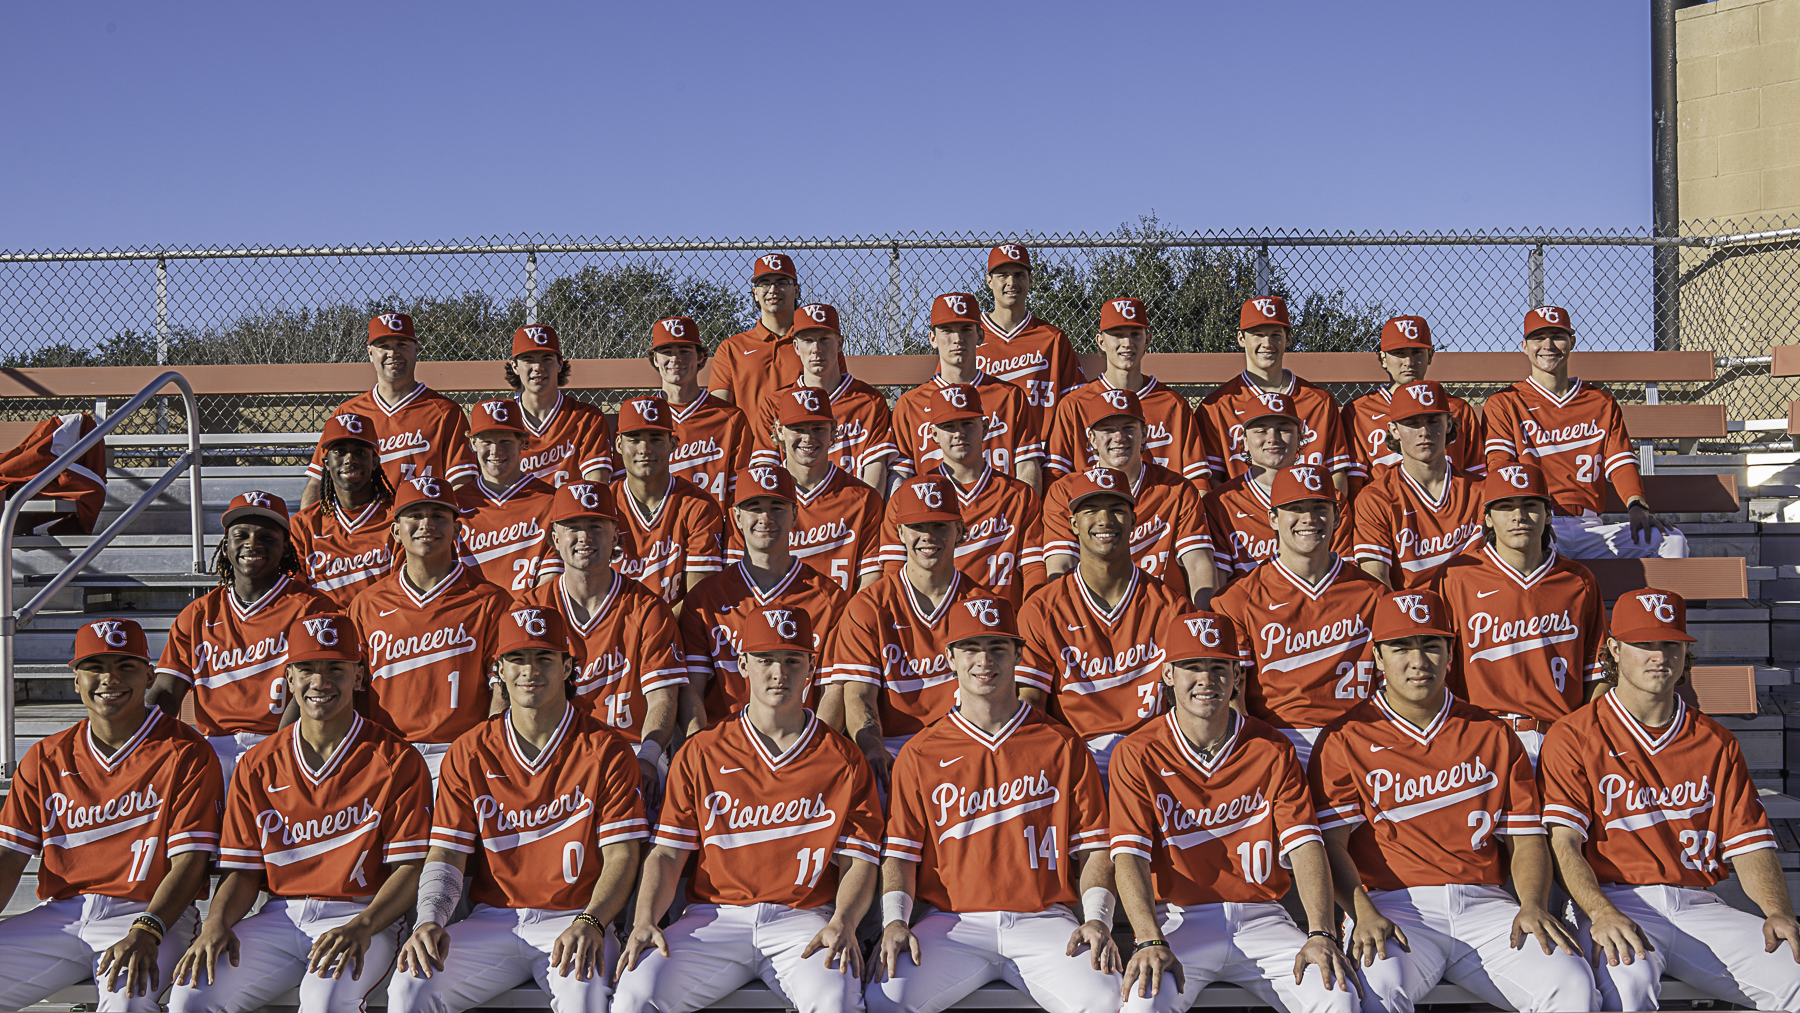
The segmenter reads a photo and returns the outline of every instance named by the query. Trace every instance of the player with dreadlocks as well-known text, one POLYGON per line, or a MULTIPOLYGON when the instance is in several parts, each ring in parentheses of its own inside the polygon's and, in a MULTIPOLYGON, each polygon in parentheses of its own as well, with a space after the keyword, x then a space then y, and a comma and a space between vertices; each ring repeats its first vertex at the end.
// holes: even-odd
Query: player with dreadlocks
POLYGON ((292 520, 290 536, 306 582, 332 600, 341 610, 359 593, 391 570, 398 555, 391 530, 394 491, 380 465, 374 423, 368 417, 352 413, 339 413, 327 419, 322 436, 325 480, 319 501, 300 511, 292 520))
POLYGON ((187 693, 194 692, 194 724, 218 755, 227 785, 238 759, 251 747, 299 716, 286 695, 287 629, 300 617, 338 610, 329 598, 306 585, 290 534, 286 501, 270 493, 251 489, 232 499, 220 521, 224 532, 213 561, 220 586, 188 605, 174 620, 145 702, 177 717, 187 693))

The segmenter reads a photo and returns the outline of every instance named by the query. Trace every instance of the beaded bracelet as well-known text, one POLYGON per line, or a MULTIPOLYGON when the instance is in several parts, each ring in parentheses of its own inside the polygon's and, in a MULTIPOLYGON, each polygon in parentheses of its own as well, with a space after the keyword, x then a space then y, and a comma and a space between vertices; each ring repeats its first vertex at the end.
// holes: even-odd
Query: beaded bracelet
POLYGON ((1339 939, 1334 933, 1324 930, 1311 930, 1307 935, 1309 939, 1313 937, 1322 937, 1326 938, 1335 944, 1339 943, 1339 939))
POLYGON ((591 914, 584 912, 575 916, 574 922, 584 922, 590 925, 600 932, 605 933, 605 926, 598 918, 591 914))
POLYGON ((1134 953, 1151 947, 1159 947, 1169 948, 1169 943, 1164 939, 1153 939, 1143 941, 1136 944, 1133 951, 1134 953))
POLYGON ((154 937, 155 941, 159 944, 164 940, 165 932, 160 920, 151 915, 145 914, 138 917, 131 923, 131 927, 142 929, 154 937))

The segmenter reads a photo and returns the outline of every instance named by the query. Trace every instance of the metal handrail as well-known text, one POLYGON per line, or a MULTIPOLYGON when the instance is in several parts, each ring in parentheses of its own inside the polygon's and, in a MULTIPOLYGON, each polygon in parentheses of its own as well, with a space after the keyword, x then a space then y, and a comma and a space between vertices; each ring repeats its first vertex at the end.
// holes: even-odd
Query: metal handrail
POLYGON ((20 627, 24 626, 105 547, 184 471, 189 474, 193 564, 195 574, 204 571, 200 421, 199 405, 190 383, 179 371, 164 372, 85 435, 9 499, 0 515, 0 776, 11 777, 16 769, 15 638, 20 627), (100 442, 131 413, 142 407, 171 382, 180 389, 188 422, 188 451, 171 463, 170 468, 23 607, 14 611, 13 542, 17 518, 25 504, 48 484, 100 442))

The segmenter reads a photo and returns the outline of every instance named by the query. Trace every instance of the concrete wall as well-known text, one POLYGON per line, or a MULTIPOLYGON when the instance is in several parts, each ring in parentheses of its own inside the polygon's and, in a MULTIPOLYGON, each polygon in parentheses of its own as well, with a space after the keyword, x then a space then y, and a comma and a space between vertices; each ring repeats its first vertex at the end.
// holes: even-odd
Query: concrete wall
POLYGON ((1800 0, 1715 0, 1677 13, 1678 154, 1682 219, 1733 219, 1800 214, 1800 0))

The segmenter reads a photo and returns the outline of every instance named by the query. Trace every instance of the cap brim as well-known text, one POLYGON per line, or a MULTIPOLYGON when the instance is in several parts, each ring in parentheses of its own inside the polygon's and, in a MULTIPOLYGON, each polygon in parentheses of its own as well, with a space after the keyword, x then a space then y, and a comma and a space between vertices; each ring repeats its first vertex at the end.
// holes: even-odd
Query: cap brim
POLYGON ((75 668, 81 662, 89 658, 106 655, 116 655, 127 657, 136 658, 143 661, 147 664, 154 665, 155 661, 146 654, 138 654, 124 650, 106 650, 104 651, 94 651, 74 657, 68 663, 71 669, 75 668))
POLYGON ((378 442, 366 437, 349 434, 342 434, 322 444, 326 450, 335 445, 342 442, 357 442, 372 447, 378 448, 378 442))
POLYGON ((1084 493, 1072 498, 1069 503, 1068 508, 1071 514, 1075 513, 1084 502, 1090 499, 1102 496, 1114 497, 1122 500, 1135 508, 1135 498, 1129 491, 1109 490, 1095 490, 1084 493))
POLYGON ((1240 662, 1244 660, 1236 654, 1227 654, 1221 651, 1184 654, 1178 656, 1173 653, 1166 655, 1165 662, 1175 664, 1186 661, 1205 659, 1210 659, 1240 662))
POLYGON ((530 440, 530 434, 522 427, 517 428, 503 425, 495 425, 479 429, 471 429, 469 435, 473 437, 489 433, 500 432, 511 433, 525 439, 530 440))
POLYGON ((1391 343, 1383 342, 1380 347, 1380 351, 1387 352, 1412 348, 1434 350, 1434 345, 1428 342, 1420 341, 1403 341, 1391 343))
POLYGON ((585 518, 605 519, 617 522, 618 518, 616 514, 597 510, 584 510, 560 513, 551 515, 548 519, 551 524, 585 518))
POLYGON ((1453 631, 1435 628, 1418 627, 1400 631, 1392 631, 1385 633, 1371 635, 1371 643, 1381 643, 1404 639, 1415 636, 1435 636, 1449 639, 1453 639, 1458 635, 1453 631))
POLYGON ((1630 643, 1641 643, 1665 641, 1696 643, 1697 638, 1685 632, 1662 627, 1652 627, 1629 630, 1609 630, 1608 633, 1613 639, 1630 643))
POLYGON ((1025 642, 1025 638, 1021 634, 992 630, 985 630, 978 633, 970 633, 947 641, 946 646, 954 646, 955 644, 984 637, 1002 637, 1014 640, 1021 643, 1025 642))
POLYGON ((966 420, 985 418, 983 413, 968 411, 958 410, 945 413, 940 416, 935 414, 930 420, 930 424, 937 425, 966 420))
POLYGON ((897 517, 894 523, 898 525, 914 526, 924 524, 942 522, 951 522, 962 523, 962 518, 960 514, 946 511, 932 511, 923 513, 897 517))
POLYGON ((1297 425, 1302 425, 1303 421, 1299 417, 1288 414, 1270 412, 1253 416, 1245 421, 1243 425, 1247 427, 1253 423, 1263 419, 1272 418, 1284 419, 1293 422, 1297 425))
POLYGON ((1114 412, 1098 416, 1084 423, 1084 429, 1090 429, 1102 422, 1118 417, 1130 418, 1143 424, 1147 424, 1145 418, 1141 415, 1137 415, 1127 412, 1114 412))
POLYGON ((238 521, 251 516, 262 517, 275 522, 286 531, 290 527, 290 522, 288 518, 275 511, 261 507, 246 506, 232 509, 225 512, 221 519, 221 527, 228 528, 238 521))
POLYGON ((347 655, 342 652, 322 649, 307 651, 295 651, 290 649, 287 655, 287 663, 291 664, 305 661, 328 660, 348 661, 360 663, 365 659, 359 654, 347 655))

